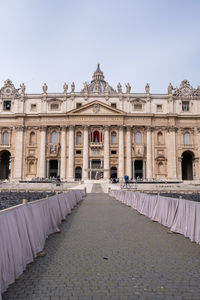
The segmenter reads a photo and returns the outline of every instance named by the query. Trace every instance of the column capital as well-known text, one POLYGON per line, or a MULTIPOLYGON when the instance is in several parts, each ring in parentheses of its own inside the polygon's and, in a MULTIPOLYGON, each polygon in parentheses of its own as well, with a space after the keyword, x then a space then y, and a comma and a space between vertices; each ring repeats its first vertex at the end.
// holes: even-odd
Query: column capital
POLYGON ((87 125, 83 125, 83 129, 85 130, 89 130, 89 127, 91 126, 87 125))
POLYGON ((147 133, 148 132, 153 132, 155 129, 155 127, 151 126, 146 126, 147 133))
POLYGON ((62 127, 61 125, 61 130, 62 132, 66 132, 67 127, 68 126, 64 125, 62 127))
POLYGON ((25 130, 25 126, 21 125, 17 126, 15 126, 15 130, 18 131, 24 131, 25 130))
POLYGON ((70 125, 68 126, 69 130, 74 130, 75 128, 75 126, 74 125, 70 125))
POLYGON ((128 125, 129 126, 126 126, 127 131, 131 131, 132 129, 132 127, 128 125))
POLYGON ((40 126, 39 129, 41 131, 46 131, 47 130, 47 126, 40 126))
POLYGON ((177 132, 178 130, 178 128, 174 126, 169 126, 168 128, 167 126, 167 131, 170 132, 177 132))

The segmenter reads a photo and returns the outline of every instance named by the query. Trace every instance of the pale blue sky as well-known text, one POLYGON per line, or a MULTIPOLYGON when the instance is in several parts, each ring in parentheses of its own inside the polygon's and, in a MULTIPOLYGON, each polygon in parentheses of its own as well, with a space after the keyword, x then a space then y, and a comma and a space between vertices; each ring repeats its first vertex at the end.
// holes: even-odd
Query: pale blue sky
POLYGON ((122 85, 129 81, 134 92, 143 92, 146 82, 150 82, 151 92, 155 93, 166 92, 169 81, 176 87, 184 79, 188 79, 195 88, 200 84, 200 0, 98 0, 0 0, 0 9, 1 13, 0 24, 0 87, 6 79, 10 78, 17 88, 23 81, 27 87, 27 92, 41 92, 43 83, 47 83, 49 92, 57 92, 62 91, 63 82, 75 82, 77 92, 81 89, 84 81, 90 81, 99 61, 106 80, 115 88, 119 81, 122 85))

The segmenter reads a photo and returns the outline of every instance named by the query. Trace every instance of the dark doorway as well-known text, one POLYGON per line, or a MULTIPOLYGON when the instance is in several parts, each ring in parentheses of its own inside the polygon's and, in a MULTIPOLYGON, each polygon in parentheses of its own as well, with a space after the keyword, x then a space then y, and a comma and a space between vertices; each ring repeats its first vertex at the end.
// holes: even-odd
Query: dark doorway
POLYGON ((3 180, 8 179, 10 174, 11 168, 10 159, 11 155, 9 151, 5 150, 4 150, 0 152, 0 179, 3 180))
POLYGON ((103 178, 103 173, 100 169, 102 168, 102 164, 101 160, 97 159, 98 160, 92 160, 91 164, 91 168, 95 170, 91 172, 91 179, 95 179, 95 180, 103 178))
POLYGON ((135 179, 142 179, 143 177, 143 160, 135 160, 134 165, 134 173, 135 179))
POLYGON ((185 151, 184 153, 183 151, 182 158, 182 179, 185 180, 193 180, 193 159, 194 155, 193 153, 189 151, 185 151))
POLYGON ((58 160, 50 160, 49 163, 49 177, 53 178, 57 178, 58 174, 58 160))
POLYGON ((117 168, 116 167, 112 167, 110 170, 110 175, 111 173, 110 178, 114 179, 117 178, 117 168))
POLYGON ((81 180, 82 178, 82 168, 80 167, 76 167, 75 170, 75 180, 81 180))

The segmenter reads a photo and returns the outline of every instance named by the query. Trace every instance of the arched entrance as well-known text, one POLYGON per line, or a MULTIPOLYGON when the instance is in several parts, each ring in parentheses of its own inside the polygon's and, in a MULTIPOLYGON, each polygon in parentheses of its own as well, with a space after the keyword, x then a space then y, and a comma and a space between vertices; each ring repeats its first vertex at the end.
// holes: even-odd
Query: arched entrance
POLYGON ((10 158, 11 156, 10 152, 6 150, 4 150, 0 152, 0 179, 3 180, 8 179, 10 174, 11 168, 10 158))
POLYGON ((193 180, 193 163, 194 153, 190 151, 185 151, 184 153, 183 151, 182 158, 182 179, 185 180, 193 180))
POLYGON ((114 179, 117 178, 117 168, 115 167, 111 167, 110 172, 110 178, 114 179))
POLYGON ((82 168, 80 167, 76 167, 75 170, 75 180, 81 180, 82 178, 82 168))

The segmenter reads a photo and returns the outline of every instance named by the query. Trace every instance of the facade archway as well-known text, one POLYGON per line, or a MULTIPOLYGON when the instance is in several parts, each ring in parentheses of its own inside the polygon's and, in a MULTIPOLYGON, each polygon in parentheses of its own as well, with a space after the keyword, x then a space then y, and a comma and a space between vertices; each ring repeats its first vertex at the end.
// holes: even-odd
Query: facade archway
POLYGON ((117 168, 115 167, 111 167, 110 172, 110 178, 114 179, 117 178, 117 168))
POLYGON ((76 167, 75 170, 75 180, 81 180, 82 178, 82 168, 80 167, 76 167))
POLYGON ((11 155, 9 151, 5 150, 4 150, 0 152, 0 179, 3 180, 8 179, 10 174, 11 168, 10 159, 11 155))
POLYGON ((186 151, 182 153, 182 179, 185 180, 193 180, 193 163, 194 153, 190 151, 186 151))

